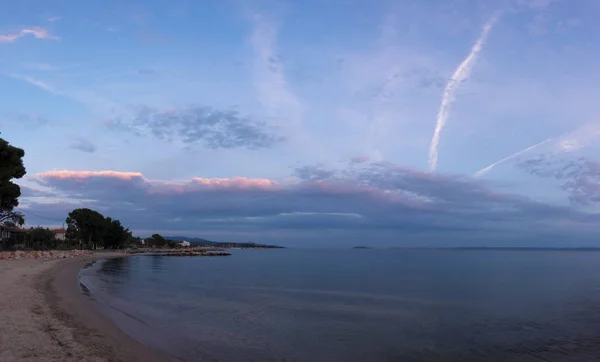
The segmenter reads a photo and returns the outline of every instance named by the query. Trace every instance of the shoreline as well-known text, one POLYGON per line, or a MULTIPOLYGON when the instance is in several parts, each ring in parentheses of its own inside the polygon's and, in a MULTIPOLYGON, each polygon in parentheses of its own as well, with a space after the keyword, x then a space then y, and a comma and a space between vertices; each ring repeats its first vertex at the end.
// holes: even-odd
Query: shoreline
POLYGON ((124 332, 95 306, 90 298, 84 294, 79 281, 79 274, 81 270, 92 262, 102 259, 106 259, 129 256, 129 254, 108 252, 106 253, 98 253, 90 257, 77 258, 60 264, 50 270, 47 277, 42 279, 38 286, 45 297, 46 302, 50 307, 55 318, 72 329, 75 341, 85 346, 89 354, 111 361, 170 361, 167 356, 142 344, 124 332))
POLYGON ((0 326, 0 360, 5 361, 33 360, 44 361, 172 361, 173 358, 142 344, 124 332, 97 307, 92 299, 84 294, 79 281, 79 272, 87 265, 97 260, 128 256, 130 254, 114 252, 102 252, 92 255, 47 261, 39 260, 16 260, 0 262, 0 306, 0 317, 3 322, 0 326))

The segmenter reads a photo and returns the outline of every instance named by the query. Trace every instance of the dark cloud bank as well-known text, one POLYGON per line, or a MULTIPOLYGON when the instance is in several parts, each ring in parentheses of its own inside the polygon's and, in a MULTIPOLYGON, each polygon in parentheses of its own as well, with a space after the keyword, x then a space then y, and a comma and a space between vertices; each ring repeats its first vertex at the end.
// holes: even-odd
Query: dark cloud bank
POLYGON ((304 167, 296 170, 296 182, 280 183, 265 179, 207 179, 197 178, 179 183, 150 180, 138 173, 56 171, 39 174, 36 179, 39 184, 69 198, 89 201, 73 204, 31 204, 39 212, 63 218, 69 208, 86 206, 119 218, 136 230, 173 232, 225 239, 278 242, 285 245, 331 245, 348 246, 361 244, 384 246, 528 245, 573 245, 575 239, 582 245, 589 245, 595 238, 598 220, 595 215, 582 212, 575 208, 548 205, 517 195, 495 193, 484 181, 461 176, 430 174, 389 164, 361 162, 351 164, 346 169, 334 170, 317 167, 304 167))

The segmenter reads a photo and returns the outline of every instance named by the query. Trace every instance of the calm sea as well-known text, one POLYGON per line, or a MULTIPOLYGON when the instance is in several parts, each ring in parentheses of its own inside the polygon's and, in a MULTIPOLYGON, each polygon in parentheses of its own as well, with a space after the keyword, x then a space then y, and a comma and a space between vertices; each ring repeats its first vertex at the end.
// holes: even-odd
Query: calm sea
POLYGON ((90 290, 99 308, 135 338, 183 360, 242 361, 600 361, 600 252, 526 251, 294 250, 238 250, 228 257, 187 257, 138 256, 109 260, 82 271, 81 280, 90 290))

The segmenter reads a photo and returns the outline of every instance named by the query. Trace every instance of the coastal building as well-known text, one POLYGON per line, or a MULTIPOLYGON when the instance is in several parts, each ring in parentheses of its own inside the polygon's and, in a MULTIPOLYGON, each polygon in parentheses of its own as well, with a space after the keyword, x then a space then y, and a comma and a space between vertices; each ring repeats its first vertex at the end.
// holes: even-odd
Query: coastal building
POLYGON ((181 247, 190 247, 191 245, 191 243, 187 241, 182 241, 180 244, 181 247))
POLYGON ((58 229, 54 229, 50 230, 54 233, 56 239, 58 240, 62 240, 62 241, 66 240, 66 230, 63 228, 56 228, 58 229))
POLYGON ((1 226, 0 226, 0 242, 3 242, 10 239, 12 235, 13 236, 19 235, 23 235, 28 232, 26 231, 28 230, 17 227, 1 226))

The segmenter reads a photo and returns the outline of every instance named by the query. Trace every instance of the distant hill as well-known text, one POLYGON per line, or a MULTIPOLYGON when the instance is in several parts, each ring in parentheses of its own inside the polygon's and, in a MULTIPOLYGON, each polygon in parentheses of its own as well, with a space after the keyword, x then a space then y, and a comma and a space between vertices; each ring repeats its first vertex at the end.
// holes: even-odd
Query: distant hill
POLYGON ((227 242, 219 242, 207 240, 202 238, 198 238, 181 236, 165 236, 164 238, 169 240, 180 241, 188 241, 193 246, 206 246, 226 248, 283 248, 282 246, 251 243, 227 242))
POLYGON ((372 249, 371 247, 363 246, 357 246, 353 247, 353 249, 372 249))

